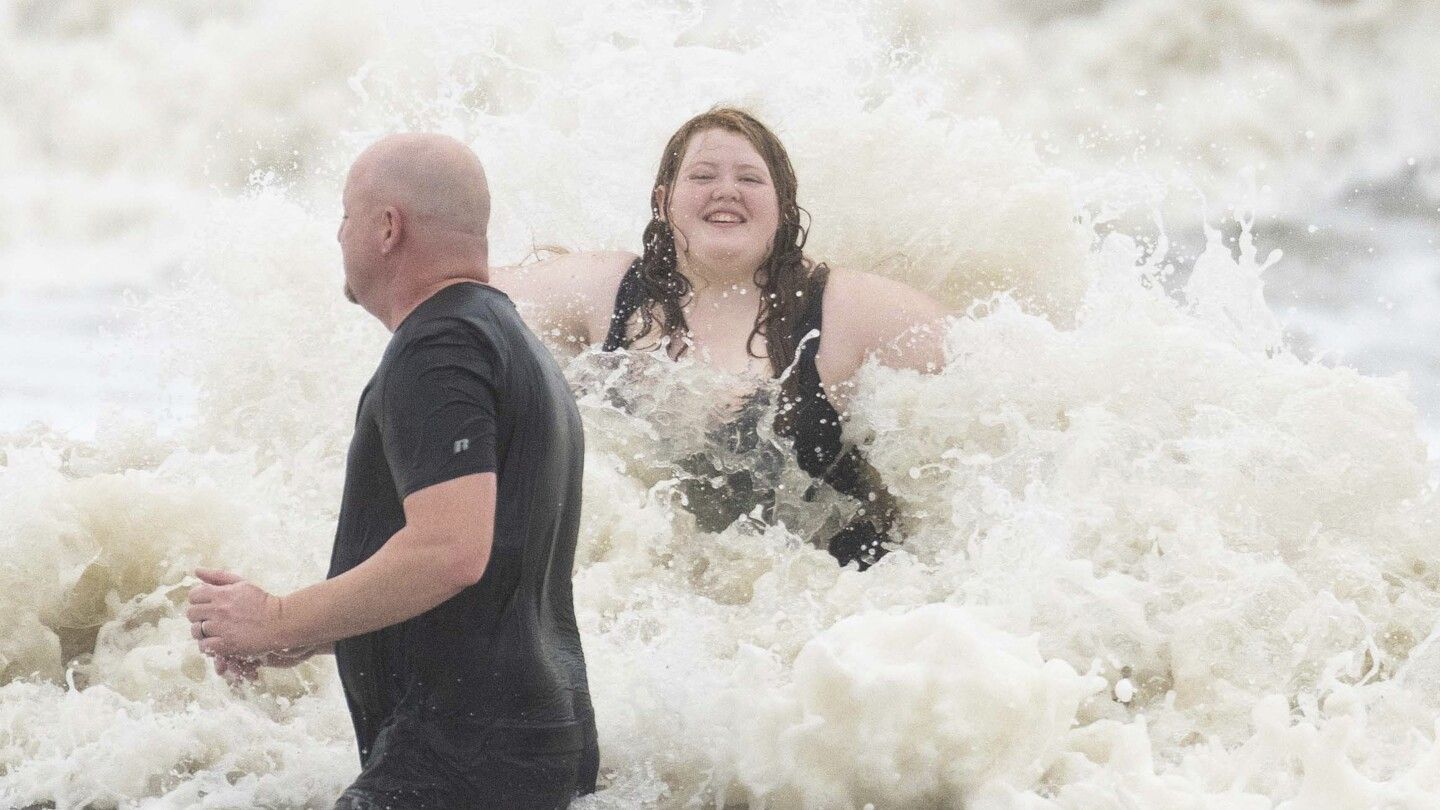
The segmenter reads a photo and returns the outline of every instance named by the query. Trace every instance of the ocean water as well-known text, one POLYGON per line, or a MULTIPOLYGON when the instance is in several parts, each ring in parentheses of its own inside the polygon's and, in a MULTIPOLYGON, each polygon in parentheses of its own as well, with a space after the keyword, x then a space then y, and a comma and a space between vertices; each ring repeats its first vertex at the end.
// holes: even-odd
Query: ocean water
POLYGON ((367 2, 0 2, 0 561, 0 807, 327 808, 358 767, 334 664, 320 660, 232 689, 194 649, 182 611, 193 566, 227 567, 281 592, 324 575, 355 399, 387 339, 382 327, 339 297, 338 194, 347 162, 377 134, 402 129, 444 130, 474 146, 492 176, 494 259, 518 263, 538 247, 637 248, 659 148, 681 120, 718 102, 749 106, 782 136, 798 169, 815 257, 900 278, 954 307, 945 372, 929 376, 866 366, 848 426, 904 505, 905 546, 866 574, 841 570, 809 540, 849 507, 839 498, 782 504, 785 524, 702 533, 680 503, 681 458, 703 450, 721 377, 699 365, 566 355, 587 427, 586 501, 575 587, 601 735, 603 789, 580 808, 1428 808, 1440 803, 1440 563, 1432 449, 1440 443, 1437 240, 1440 235, 1440 59, 1429 54, 1440 8, 1420 0, 1092 0, 820 3, 698 2, 418 3, 402 10, 367 2), (623 413, 603 393, 623 378, 643 394, 623 413))

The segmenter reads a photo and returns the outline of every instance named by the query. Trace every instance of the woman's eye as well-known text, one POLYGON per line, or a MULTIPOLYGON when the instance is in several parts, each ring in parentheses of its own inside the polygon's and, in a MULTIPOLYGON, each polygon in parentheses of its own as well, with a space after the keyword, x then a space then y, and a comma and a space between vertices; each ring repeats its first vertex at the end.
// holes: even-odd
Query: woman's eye
POLYGON ((740 178, 742 182, 757 183, 762 182, 760 178, 751 176, 753 177, 744 177, 740 178))
POLYGON ((709 180, 714 179, 714 175, 708 174, 692 174, 689 179, 698 181, 709 180))

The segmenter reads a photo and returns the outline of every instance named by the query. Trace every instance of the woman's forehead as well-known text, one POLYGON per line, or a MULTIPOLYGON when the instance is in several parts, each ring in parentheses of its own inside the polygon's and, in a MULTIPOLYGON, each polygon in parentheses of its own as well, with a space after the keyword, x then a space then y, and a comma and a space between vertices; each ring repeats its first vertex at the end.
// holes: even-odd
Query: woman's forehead
POLYGON ((754 168, 767 169, 765 163, 758 151, 745 136, 728 130, 711 128, 701 131, 692 136, 686 150, 682 163, 689 164, 704 161, 722 163, 751 164, 754 168))

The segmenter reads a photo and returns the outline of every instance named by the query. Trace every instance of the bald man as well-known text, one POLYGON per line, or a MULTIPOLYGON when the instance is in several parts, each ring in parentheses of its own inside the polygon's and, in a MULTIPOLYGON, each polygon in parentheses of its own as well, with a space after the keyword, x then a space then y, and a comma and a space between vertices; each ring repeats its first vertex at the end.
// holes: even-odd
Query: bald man
POLYGON ((381 140, 358 157, 347 178, 339 240, 344 260, 346 295, 382 322, 394 335, 360 401, 328 580, 284 596, 271 595, 229 571, 202 569, 190 594, 192 633, 225 676, 254 677, 257 665, 290 666, 316 653, 334 651, 357 736, 362 771, 336 808, 561 808, 595 787, 598 758, 593 714, 572 597, 571 576, 580 515, 583 435, 573 396, 551 355, 524 325, 507 295, 488 285, 488 190, 481 162, 462 143, 436 135, 398 135, 381 140))

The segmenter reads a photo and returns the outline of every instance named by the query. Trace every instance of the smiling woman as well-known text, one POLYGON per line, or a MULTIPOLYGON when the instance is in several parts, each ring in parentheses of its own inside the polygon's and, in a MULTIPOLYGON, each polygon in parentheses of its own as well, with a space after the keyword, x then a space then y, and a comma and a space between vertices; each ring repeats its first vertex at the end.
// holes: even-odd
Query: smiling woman
MULTIPOLYGON (((831 268, 806 256, 797 178, 785 147, 763 123, 741 109, 717 108, 690 119, 673 134, 664 149, 651 196, 651 220, 644 233, 644 253, 569 254, 535 266, 494 271, 491 281, 525 304, 534 328, 607 350, 662 351, 675 360, 693 350, 700 361, 742 379, 729 422, 711 433, 729 452, 751 452, 761 445, 759 410, 774 407, 774 433, 791 444, 801 470, 858 503, 853 515, 825 545, 842 564, 856 561, 863 570, 883 556, 898 510, 873 468, 842 437, 842 415, 852 378, 870 355, 896 367, 935 371, 943 364, 936 324, 945 314, 938 304, 903 284, 866 273, 831 268), (779 397, 768 403, 765 379, 779 380, 779 397)), ((686 500, 704 530, 720 531, 741 517, 773 518, 775 493, 750 470, 719 470, 707 452, 682 465, 692 477, 681 484, 686 500)))
MULTIPOLYGON (((735 132, 721 129, 707 129, 691 138, 679 171, 655 188, 656 208, 667 221, 691 273, 713 278, 732 266, 762 266, 773 248, 771 241, 779 226, 778 195, 769 171, 757 155, 751 140, 735 132)), ((793 177, 789 177, 790 201, 793 205, 793 177)))

